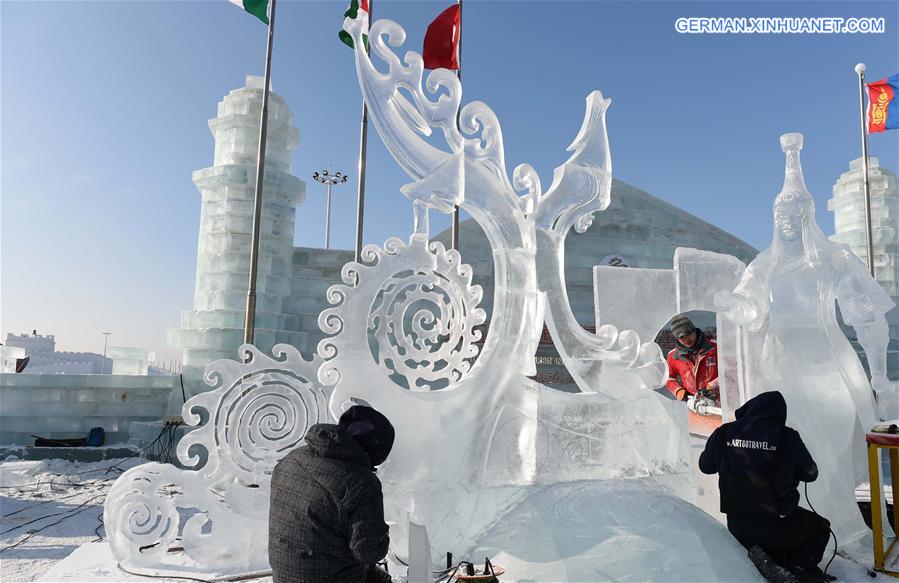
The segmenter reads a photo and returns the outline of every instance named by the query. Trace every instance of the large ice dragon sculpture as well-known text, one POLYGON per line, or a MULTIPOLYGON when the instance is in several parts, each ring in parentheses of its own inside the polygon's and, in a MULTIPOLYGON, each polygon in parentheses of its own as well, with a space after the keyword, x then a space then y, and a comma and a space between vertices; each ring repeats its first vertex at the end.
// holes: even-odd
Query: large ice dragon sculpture
POLYGON ((372 53, 388 67, 380 71, 362 48, 365 14, 343 26, 354 37, 357 74, 371 120, 391 154, 413 181, 400 189, 412 203, 414 229, 407 243, 397 238, 363 249, 361 262, 344 265, 341 283, 331 287, 318 325, 328 334, 312 361, 302 360, 292 347, 276 346, 277 362, 245 346, 245 363, 214 363, 206 374, 218 387, 189 401, 184 408, 187 421, 199 425, 197 410, 205 410, 209 420, 182 443, 177 455, 186 466, 196 463, 191 446, 205 447, 211 460, 197 473, 149 463, 128 471, 116 483, 105 511, 107 530, 114 552, 123 565, 232 572, 265 568, 269 477, 275 462, 297 444, 309 423, 328 418, 320 405, 327 394, 331 418, 356 399, 380 409, 395 424, 397 439, 391 456, 380 469, 393 550, 403 554, 409 517, 428 527, 434 552, 459 551, 534 488, 563 481, 641 478, 663 490, 690 491, 689 450, 684 412, 650 390, 662 385, 668 371, 656 344, 642 344, 635 333, 600 325, 596 334, 586 333, 574 318, 564 284, 564 240, 572 227, 582 233, 611 200, 611 161, 604 116, 611 102, 596 90, 587 97, 584 122, 546 193, 534 169, 523 163, 507 176, 501 129, 493 110, 478 101, 461 108, 461 82, 447 69, 424 75, 422 57, 409 51, 401 61, 391 48, 403 44, 405 33, 395 22, 380 20, 368 32, 372 53), (479 306, 482 292, 458 253, 429 240, 429 212, 450 212, 455 204, 471 215, 483 229, 493 249, 495 286, 492 317, 483 339, 486 312, 479 306), (528 379, 545 317, 557 347, 582 393, 561 393, 528 379), (186 555, 177 561, 168 552, 178 537, 186 555), (167 498, 158 491, 174 483, 184 494, 167 498), (189 517, 182 528, 176 508, 189 517), (432 130, 442 130, 442 144, 432 130))

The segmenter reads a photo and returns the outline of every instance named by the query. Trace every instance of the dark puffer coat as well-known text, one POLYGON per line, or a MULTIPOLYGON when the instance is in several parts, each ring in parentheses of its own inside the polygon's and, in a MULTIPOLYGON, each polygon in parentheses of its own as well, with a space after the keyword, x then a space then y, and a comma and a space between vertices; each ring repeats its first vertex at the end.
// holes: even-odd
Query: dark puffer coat
POLYGON ((306 436, 306 445, 291 452, 275 466, 272 477, 269 529, 269 556, 275 583, 360 583, 366 581, 370 567, 387 555, 389 541, 388 528, 384 520, 381 483, 373 471, 370 455, 353 437, 336 425, 318 424, 310 428, 306 436))

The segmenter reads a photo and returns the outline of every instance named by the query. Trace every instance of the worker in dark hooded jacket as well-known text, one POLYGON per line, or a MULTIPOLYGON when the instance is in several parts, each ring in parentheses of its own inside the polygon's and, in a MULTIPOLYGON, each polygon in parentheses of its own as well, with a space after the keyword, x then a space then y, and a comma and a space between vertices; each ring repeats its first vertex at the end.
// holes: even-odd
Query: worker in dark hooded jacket
POLYGON ((384 520, 383 499, 381 485, 374 468, 385 461, 393 445, 395 432, 387 418, 373 408, 356 405, 346 411, 337 424, 316 424, 309 429, 305 437, 305 446, 293 450, 275 466, 272 476, 269 524, 269 557, 275 583, 373 583, 390 581, 388 574, 375 565, 387 555, 389 541, 388 527, 384 520))
POLYGON ((824 573, 818 568, 829 539, 830 525, 826 519, 799 506, 799 482, 812 482, 818 477, 818 469, 799 434, 785 425, 787 416, 786 402, 779 391, 760 394, 735 411, 736 420, 721 426, 711 435, 699 460, 699 468, 705 474, 719 473, 721 511, 727 515, 727 527, 736 539, 750 551, 750 557, 762 573, 771 581, 826 581, 824 573))

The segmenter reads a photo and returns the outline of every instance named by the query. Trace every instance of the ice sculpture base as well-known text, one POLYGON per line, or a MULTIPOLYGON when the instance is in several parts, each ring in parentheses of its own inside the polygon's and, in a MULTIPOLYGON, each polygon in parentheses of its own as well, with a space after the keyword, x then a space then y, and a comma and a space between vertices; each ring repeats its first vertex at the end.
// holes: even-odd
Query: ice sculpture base
MULTIPOLYGON (((198 568, 192 561, 182 554, 173 553, 172 562, 180 565, 177 571, 162 569, 140 569, 131 573, 121 570, 109 544, 105 541, 81 545, 67 557, 50 568, 39 580, 48 582, 117 583, 143 582, 152 581, 162 583, 173 583, 186 581, 185 577, 192 577, 199 580, 212 581, 234 580, 235 573, 214 572, 198 568)), ((271 576, 251 579, 256 583, 271 582, 271 576)))
POLYGON ((474 550, 466 555, 476 561, 488 555, 495 564, 503 566, 509 581, 560 581, 571 582, 604 581, 763 581, 748 558, 745 549, 736 542, 724 526, 697 508, 678 498, 659 493, 658 485, 640 480, 605 480, 559 484, 537 490, 517 505, 479 538, 474 550))

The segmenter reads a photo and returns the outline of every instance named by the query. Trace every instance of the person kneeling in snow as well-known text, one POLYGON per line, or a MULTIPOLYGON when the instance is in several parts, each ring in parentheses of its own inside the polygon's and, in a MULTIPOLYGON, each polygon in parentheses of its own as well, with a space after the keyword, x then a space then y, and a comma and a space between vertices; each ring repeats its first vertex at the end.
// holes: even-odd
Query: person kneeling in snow
POLYGON ((827 581, 826 575, 818 568, 829 539, 830 525, 826 519, 799 506, 798 483, 816 481, 818 469, 799 434, 786 425, 787 407, 781 392, 773 391, 758 395, 736 410, 734 422, 724 424, 712 433, 699 460, 699 469, 706 474, 719 473, 721 511, 727 515, 727 528, 740 543, 748 549, 750 558, 769 581, 827 581))
POLYGON ((293 450, 275 466, 272 476, 269 522, 269 558, 275 583, 378 583, 391 581, 390 576, 375 565, 387 555, 389 542, 388 527, 384 520, 382 486, 374 472, 376 467, 385 461, 393 446, 395 431, 387 418, 373 408, 356 405, 346 411, 337 424, 316 424, 309 429, 305 437, 305 446, 293 450))

